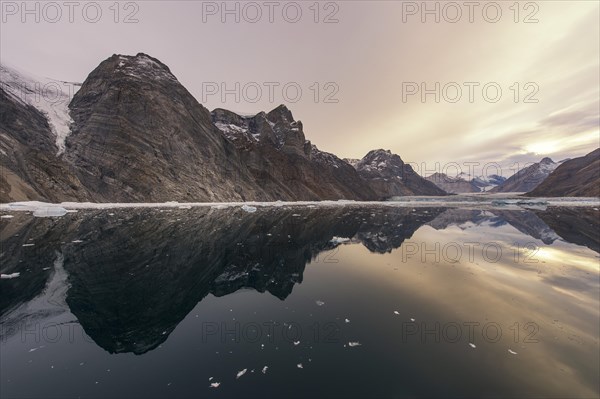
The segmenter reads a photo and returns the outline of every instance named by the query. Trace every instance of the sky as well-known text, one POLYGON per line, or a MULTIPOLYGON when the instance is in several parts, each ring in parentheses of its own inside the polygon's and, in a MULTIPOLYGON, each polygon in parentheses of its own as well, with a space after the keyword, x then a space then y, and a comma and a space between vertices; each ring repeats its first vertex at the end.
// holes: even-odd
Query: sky
POLYGON ((321 149, 345 158, 361 158, 371 149, 384 148, 398 154, 423 174, 465 172, 511 175, 517 169, 548 156, 556 161, 584 155, 600 146, 600 2, 591 1, 484 1, 466 2, 336 1, 258 2, 164 1, 82 1, 77 3, 1 1, 0 61, 30 74, 81 83, 100 62, 114 54, 146 53, 163 61, 185 87, 208 109, 223 108, 247 114, 271 110, 283 102, 303 124, 306 137, 321 149))

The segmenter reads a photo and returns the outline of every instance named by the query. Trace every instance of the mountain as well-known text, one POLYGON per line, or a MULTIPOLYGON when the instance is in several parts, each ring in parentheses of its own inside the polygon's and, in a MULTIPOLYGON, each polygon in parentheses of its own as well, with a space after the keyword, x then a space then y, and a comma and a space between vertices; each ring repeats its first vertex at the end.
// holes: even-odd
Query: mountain
POLYGON ((74 94, 61 92, 60 84, 52 85, 59 101, 47 101, 39 92, 48 82, 65 83, 49 79, 30 77, 2 65, 0 129, 1 202, 25 200, 116 202, 156 202, 171 201, 194 202, 218 201, 331 200, 379 200, 398 195, 444 195, 442 191, 422 179, 397 156, 380 151, 371 152, 354 166, 332 154, 322 151, 305 138, 302 122, 295 120, 290 110, 282 105, 267 113, 263 112, 253 116, 243 116, 220 108, 209 113, 181 84, 166 65, 149 55, 140 53, 135 56, 114 55, 100 63, 89 75, 74 94), (370 168, 378 157, 387 158, 390 166, 370 168))
POLYGON ((360 176, 365 180, 376 194, 379 199, 387 199, 396 196, 427 195, 447 195, 445 191, 423 178, 413 170, 411 166, 403 162, 399 155, 392 153, 388 150, 377 149, 369 152, 361 160, 356 163, 355 168, 360 176))
POLYGON ((468 193, 479 192, 481 191, 480 187, 475 184, 471 181, 468 181, 459 176, 454 178, 450 177, 443 173, 436 172, 432 175, 426 177, 426 180, 434 184, 438 187, 449 193, 457 194, 460 193, 468 193))
POLYGON ((233 144, 222 135, 212 122, 210 113, 182 86, 166 65, 148 55, 141 53, 135 56, 114 55, 101 63, 87 78, 69 105, 72 118, 71 133, 67 138, 65 156, 74 167, 75 172, 84 185, 94 191, 95 202, 106 202, 210 201, 269 200, 274 198, 263 190, 250 176, 233 144))
POLYGON ((504 182, 507 179, 498 175, 480 176, 472 178, 470 174, 462 173, 455 177, 451 177, 443 173, 437 172, 425 178, 447 192, 455 194, 465 193, 484 192, 489 191, 493 188, 504 182))
POLYGON ((518 171, 504 182, 491 190, 489 191, 494 193, 505 192, 528 192, 532 190, 536 187, 557 168, 559 164, 555 163, 552 159, 546 157, 539 162, 518 171))
POLYGON ((235 145, 244 164, 248 169, 253 179, 264 189, 277 199, 286 200, 332 200, 341 199, 360 200, 375 199, 375 194, 367 183, 363 181, 351 165, 332 154, 321 151, 305 138, 302 122, 295 120, 290 110, 283 104, 268 113, 262 112, 253 116, 242 116, 224 109, 214 109, 211 114, 213 122, 223 135, 235 145))
POLYGON ((487 176, 479 176, 472 179, 471 183, 478 187, 482 191, 488 191, 501 184, 505 182, 507 178, 496 174, 492 174, 487 176))
POLYGON ((526 195, 531 196, 543 196, 554 197, 558 196, 593 197, 600 197, 600 148, 599 148, 583 157, 576 158, 565 161, 552 172, 545 180, 526 195))

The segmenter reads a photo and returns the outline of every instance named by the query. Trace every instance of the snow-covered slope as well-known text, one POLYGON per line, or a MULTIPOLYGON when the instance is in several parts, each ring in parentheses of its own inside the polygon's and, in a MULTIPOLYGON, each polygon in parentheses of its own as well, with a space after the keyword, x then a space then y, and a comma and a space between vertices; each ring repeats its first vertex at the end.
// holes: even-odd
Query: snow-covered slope
POLYGON ((52 130, 56 137, 56 145, 58 148, 58 155, 62 154, 65 149, 65 139, 70 133, 70 126, 73 121, 70 116, 68 106, 71 99, 80 86, 79 84, 71 83, 48 78, 38 77, 19 71, 4 64, 0 64, 0 79, 2 88, 15 99, 24 104, 33 106, 45 115, 52 130))

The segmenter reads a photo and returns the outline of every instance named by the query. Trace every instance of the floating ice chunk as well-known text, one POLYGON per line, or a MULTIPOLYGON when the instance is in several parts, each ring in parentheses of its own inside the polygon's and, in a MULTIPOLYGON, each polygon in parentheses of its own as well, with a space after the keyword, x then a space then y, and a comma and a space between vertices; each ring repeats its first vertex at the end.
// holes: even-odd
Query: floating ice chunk
POLYGON ((21 246, 26 247, 30 247, 36 245, 31 243, 30 243, 28 244, 24 244, 21 246))
POLYGON ((476 348, 476 345, 472 343, 469 343, 469 346, 473 347, 471 348, 476 348))
POLYGON ((0 274, 0 279, 11 279, 16 278, 20 276, 20 273, 13 273, 11 274, 0 274))
POLYGON ((251 213, 253 213, 257 211, 257 208, 252 206, 244 205, 240 208, 246 212, 251 213))
POLYGON ((397 311, 394 311, 395 316, 396 315, 397 315, 401 314, 397 311))
POLYGON ((0 216, 1 219, 9 219, 15 217, 12 215, 4 215, 0 216))
POLYGON ((264 366, 262 370, 262 373, 265 374, 266 374, 267 370, 268 370, 268 366, 264 366))
POLYGON ((360 342, 356 341, 354 342, 349 342, 348 345, 350 347, 355 347, 363 345, 360 342))
POLYGON ((414 318, 410 318, 411 323, 412 322, 415 322, 415 319, 414 318))
POLYGON ((239 371, 236 376, 236 380, 237 379, 244 375, 247 371, 247 369, 242 369, 244 370, 239 371))
POLYGON ((350 239, 348 238, 334 236, 330 241, 331 243, 335 244, 339 244, 350 241, 350 239))
POLYGON ((345 323, 350 323, 350 320, 346 318, 345 321, 345 323))
POLYGON ((220 382, 215 382, 210 384, 210 388, 218 388, 220 386, 220 382))
POLYGON ((208 381, 209 379, 209 382, 213 380, 214 377, 209 377, 208 381))
POLYGON ((189 205, 182 205, 177 208, 181 209, 189 209, 193 208, 189 205))
POLYGON ((35 217, 61 217, 68 213, 66 209, 62 207, 58 206, 41 206, 43 207, 36 208, 33 213, 34 218, 35 217))
POLYGON ((297 363, 297 368, 302 369, 303 369, 303 365, 304 364, 300 363, 298 365, 297 363))
POLYGON ((83 241, 81 240, 73 240, 72 243, 83 243, 83 241))
POLYGON ((295 341, 293 342, 294 346, 298 346, 300 343, 300 341, 295 341))
POLYGON ((518 353, 510 349, 508 349, 508 352, 511 354, 515 355, 518 353))
POLYGON ((320 300, 316 300, 315 302, 317 305, 318 306, 322 306, 326 303, 320 300))
POLYGON ((43 346, 39 347, 33 348, 28 351, 30 353, 35 351, 41 348, 43 348, 43 346))

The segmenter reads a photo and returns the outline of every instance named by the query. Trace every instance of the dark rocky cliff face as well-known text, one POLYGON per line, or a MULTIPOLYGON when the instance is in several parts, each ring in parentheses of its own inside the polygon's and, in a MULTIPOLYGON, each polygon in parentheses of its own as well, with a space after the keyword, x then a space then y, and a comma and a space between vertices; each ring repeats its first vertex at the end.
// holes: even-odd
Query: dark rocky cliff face
POLYGON ((229 140, 235 144, 244 163, 260 186, 277 198, 283 200, 335 200, 339 199, 360 200, 376 199, 376 195, 351 165, 332 154, 321 151, 305 139, 302 122, 294 120, 292 113, 287 107, 282 105, 267 113, 262 112, 252 117, 243 117, 227 110, 217 109, 212 112, 213 122, 229 140))
POLYGON ((427 195, 446 195, 445 191, 438 187, 433 183, 423 178, 414 171, 410 165, 405 164, 397 154, 393 154, 389 151, 380 149, 371 151, 354 166, 361 177, 366 181, 376 194, 379 199, 387 199, 394 196, 427 195))
POLYGON ((71 134, 66 141, 66 154, 84 185, 94 189, 97 201, 130 202, 157 202, 170 200, 189 201, 211 201, 268 200, 272 198, 253 182, 233 145, 224 138, 212 123, 210 115, 178 81, 164 64, 144 53, 133 57, 115 55, 101 63, 89 76, 69 105, 74 123, 71 134))

